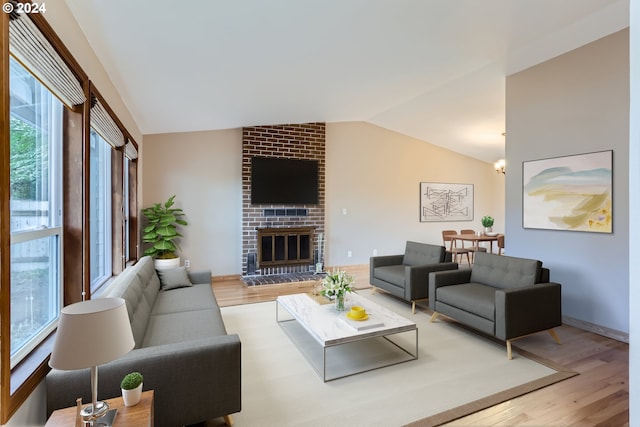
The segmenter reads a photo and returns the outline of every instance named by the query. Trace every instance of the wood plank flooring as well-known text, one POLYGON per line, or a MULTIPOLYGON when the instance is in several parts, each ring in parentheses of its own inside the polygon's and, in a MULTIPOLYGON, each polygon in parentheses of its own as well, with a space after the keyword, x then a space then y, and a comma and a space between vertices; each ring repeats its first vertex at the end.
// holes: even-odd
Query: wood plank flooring
MULTIPOLYGON (((494 406, 446 424, 446 426, 600 426, 622 427, 629 425, 629 407, 628 344, 563 324, 557 331, 563 345, 557 345, 547 333, 540 333, 514 341, 514 351, 520 348, 579 373, 575 377, 494 406)), ((237 277, 213 281, 213 288, 220 306, 225 306, 274 300, 278 295, 306 292, 312 289, 314 282, 301 282, 253 287, 248 287, 237 277)), ((342 267, 356 277, 357 288, 368 288, 368 266, 342 267)), ((417 308, 416 315, 432 315, 424 306, 417 308)))

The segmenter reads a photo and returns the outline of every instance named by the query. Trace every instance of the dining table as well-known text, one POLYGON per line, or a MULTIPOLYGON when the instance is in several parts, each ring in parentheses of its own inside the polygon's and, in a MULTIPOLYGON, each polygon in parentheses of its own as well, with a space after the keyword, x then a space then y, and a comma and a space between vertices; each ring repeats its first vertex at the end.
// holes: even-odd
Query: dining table
POLYGON ((457 234, 455 235, 451 235, 451 245, 450 249, 456 246, 456 241, 465 241, 469 241, 474 243, 473 247, 474 246, 478 246, 478 242, 489 242, 488 252, 493 254, 493 243, 498 241, 499 234, 493 235, 479 234, 457 234))

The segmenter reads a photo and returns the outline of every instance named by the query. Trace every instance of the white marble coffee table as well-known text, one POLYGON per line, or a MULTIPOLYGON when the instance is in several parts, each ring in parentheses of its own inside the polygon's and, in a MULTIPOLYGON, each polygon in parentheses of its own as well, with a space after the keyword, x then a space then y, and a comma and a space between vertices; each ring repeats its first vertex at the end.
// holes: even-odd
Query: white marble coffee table
MULTIPOLYGON (((369 319, 363 322, 347 321, 346 312, 337 312, 333 303, 325 304, 318 304, 309 294, 302 293, 292 295, 278 296, 276 306, 276 320, 282 326, 287 322, 293 322, 297 321, 322 349, 321 361, 313 361, 308 350, 309 343, 305 344, 303 340, 297 339, 283 327, 293 341, 307 358, 314 369, 325 382, 364 372, 413 360, 418 359, 418 330, 415 323, 369 300, 354 293, 349 294, 346 306, 347 312, 352 305, 359 305, 364 307, 369 315, 369 319), (327 351, 331 348, 367 340, 382 339, 392 344, 394 351, 401 350, 403 357, 393 358, 373 367, 369 364, 361 368, 356 368, 354 372, 343 373, 327 379, 327 351), (413 352, 406 348, 408 344, 403 345, 391 340, 390 336, 414 331, 415 335, 415 347, 413 352), (284 309, 284 313, 280 312, 280 307, 284 309), (356 327, 364 328, 359 331, 356 327)), ((356 364, 359 357, 356 352, 356 364)))

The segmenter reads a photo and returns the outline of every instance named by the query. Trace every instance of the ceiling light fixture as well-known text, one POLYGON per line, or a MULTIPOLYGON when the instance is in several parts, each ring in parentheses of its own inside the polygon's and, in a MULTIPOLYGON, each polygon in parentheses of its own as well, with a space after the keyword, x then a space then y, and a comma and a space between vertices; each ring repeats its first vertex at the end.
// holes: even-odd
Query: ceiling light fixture
POLYGON ((498 174, 500 173, 504 174, 506 173, 506 169, 505 160, 503 159, 501 159, 494 163, 494 165, 495 169, 498 174))

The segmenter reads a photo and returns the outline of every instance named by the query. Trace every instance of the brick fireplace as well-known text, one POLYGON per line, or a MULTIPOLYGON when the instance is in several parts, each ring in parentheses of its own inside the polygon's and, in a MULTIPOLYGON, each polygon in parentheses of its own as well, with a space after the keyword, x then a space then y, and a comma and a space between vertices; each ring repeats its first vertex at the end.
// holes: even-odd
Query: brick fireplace
POLYGON ((305 123, 298 124, 259 126, 243 128, 242 176, 243 206, 242 210, 243 220, 242 265, 243 275, 265 275, 303 272, 313 270, 318 257, 318 241, 324 234, 325 170, 325 123, 305 123), (253 156, 266 157, 274 157, 318 161, 318 205, 293 205, 251 204, 251 160, 253 156), (291 262, 290 255, 285 255, 286 262, 276 262, 272 259, 260 265, 258 258, 261 253, 268 253, 269 245, 273 245, 273 257, 281 253, 278 244, 281 240, 286 247, 285 254, 293 253, 293 241, 298 245, 298 262, 291 262), (308 257, 300 256, 300 247, 304 248, 308 246, 303 237, 291 238, 296 232, 310 229, 312 232, 310 252, 308 257), (257 240, 259 231, 265 235, 274 237, 261 243, 257 240), (278 235, 281 228, 284 238, 278 241, 278 235))

